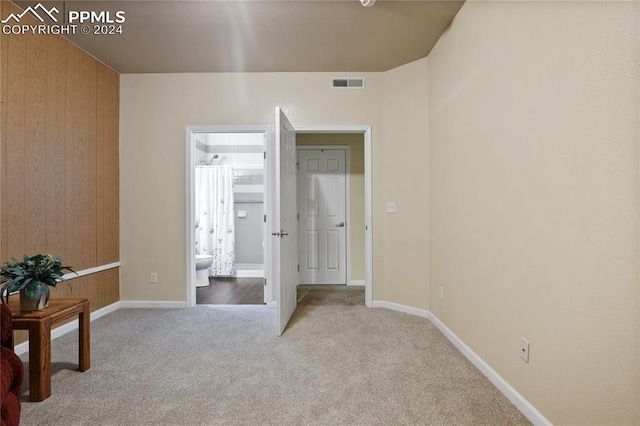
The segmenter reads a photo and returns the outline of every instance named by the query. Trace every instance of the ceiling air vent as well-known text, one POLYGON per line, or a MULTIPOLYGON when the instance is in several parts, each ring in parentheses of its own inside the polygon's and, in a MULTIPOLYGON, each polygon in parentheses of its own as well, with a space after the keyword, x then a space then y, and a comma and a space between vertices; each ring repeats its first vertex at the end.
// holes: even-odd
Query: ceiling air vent
POLYGON ((353 88, 364 89, 364 78, 333 78, 332 81, 332 88, 353 88))

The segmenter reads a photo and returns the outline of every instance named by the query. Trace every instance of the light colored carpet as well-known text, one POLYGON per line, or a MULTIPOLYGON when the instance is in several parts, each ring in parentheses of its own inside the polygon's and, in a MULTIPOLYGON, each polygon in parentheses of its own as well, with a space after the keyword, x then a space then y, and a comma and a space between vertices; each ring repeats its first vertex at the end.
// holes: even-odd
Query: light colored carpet
POLYGON ((298 308, 285 334, 279 338, 275 336, 275 310, 264 306, 199 306, 189 309, 121 309, 93 322, 91 332, 92 368, 84 373, 77 372, 77 331, 52 341, 52 396, 40 403, 28 402, 24 389, 21 425, 314 425, 506 425, 529 424, 522 414, 446 340, 428 320, 383 309, 369 309, 362 306, 335 306, 311 305, 298 308))
POLYGON ((364 286, 327 285, 299 285, 297 288, 297 300, 298 306, 324 305, 325 306, 342 306, 365 305, 365 293, 364 286))

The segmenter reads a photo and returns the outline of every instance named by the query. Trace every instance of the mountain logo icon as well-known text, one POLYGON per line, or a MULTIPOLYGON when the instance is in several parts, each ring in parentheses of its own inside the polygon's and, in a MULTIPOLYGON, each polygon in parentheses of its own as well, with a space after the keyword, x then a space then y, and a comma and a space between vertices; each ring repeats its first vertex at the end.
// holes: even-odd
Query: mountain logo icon
POLYGON ((57 22, 57 18, 55 17, 54 13, 59 13, 59 10, 55 7, 48 9, 40 3, 39 3, 33 7, 29 6, 22 12, 18 14, 11 13, 8 17, 0 21, 1 24, 6 24, 13 20, 15 23, 19 23, 22 18, 25 14, 30 13, 37 18, 40 22, 44 23, 45 19, 41 16, 45 15, 49 17, 53 22, 57 22))

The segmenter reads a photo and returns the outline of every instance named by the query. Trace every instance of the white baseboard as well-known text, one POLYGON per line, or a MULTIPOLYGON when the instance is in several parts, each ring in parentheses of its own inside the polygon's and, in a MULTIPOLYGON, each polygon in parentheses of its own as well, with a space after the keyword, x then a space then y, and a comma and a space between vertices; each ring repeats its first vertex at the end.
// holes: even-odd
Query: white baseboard
POLYGON ((255 270, 251 269, 248 269, 244 270, 236 270, 235 275, 236 278, 263 278, 264 276, 264 270, 262 269, 258 270, 258 269, 255 270))
POLYGON ((506 398, 510 401, 535 425, 552 425, 552 423, 547 419, 503 378, 494 370, 435 316, 429 312, 429 319, 465 357, 489 379, 506 398))
POLYGON ((365 286, 365 280, 352 280, 347 283, 347 286, 365 286))
MULTIPOLYGON (((500 392, 508 399, 535 425, 553 425, 542 414, 458 337, 436 317, 428 311, 387 301, 373 301, 372 308, 384 308, 429 319, 458 350, 495 385, 500 392)), ((91 313, 91 321, 122 308, 187 308, 187 303, 183 301, 119 301, 91 313)), ((78 319, 51 330, 51 336, 52 340, 78 328, 78 319)), ((15 345, 14 352, 19 355, 28 352, 28 341, 15 345)), ((271 302, 266 306, 275 307, 277 303, 271 302)))
POLYGON ((120 300, 120 308, 187 308, 188 304, 184 301, 142 301, 128 300, 130 301, 120 300))
MULTIPOLYGON (((62 325, 51 330, 51 340, 52 340, 79 328, 78 318, 68 323, 62 325)), ((93 321, 99 318, 117 310, 120 308, 120 302, 116 302, 90 313, 90 321, 93 321)), ((17 345, 15 345, 14 352, 19 355, 28 352, 29 349, 28 340, 17 345)))
POLYGON ((435 327, 439 329, 448 340, 484 375, 493 383, 500 392, 522 412, 525 417, 535 425, 552 425, 552 423, 547 419, 530 403, 505 380, 472 350, 457 336, 436 317, 429 311, 386 301, 373 301, 372 307, 377 308, 384 308, 422 317, 430 320, 435 327))
POLYGON ((99 309, 91 313, 91 321, 95 320, 104 316, 112 312, 114 312, 120 308, 120 303, 119 301, 112 304, 99 309))
POLYGON ((391 302, 383 301, 373 301, 372 306, 374 308, 384 308, 413 315, 429 319, 430 315, 429 311, 407 306, 391 302))

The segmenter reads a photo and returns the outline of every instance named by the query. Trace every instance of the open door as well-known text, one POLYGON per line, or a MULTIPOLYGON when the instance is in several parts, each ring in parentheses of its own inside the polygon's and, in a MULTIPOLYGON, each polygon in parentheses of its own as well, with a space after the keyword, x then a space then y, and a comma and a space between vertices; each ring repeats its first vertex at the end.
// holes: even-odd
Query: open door
POLYGON ((298 277, 297 266, 298 262, 297 211, 297 189, 296 144, 294 128, 280 108, 276 107, 275 173, 276 177, 275 186, 275 215, 271 232, 271 237, 276 239, 273 244, 274 282, 277 310, 277 330, 278 336, 282 335, 297 306, 297 291, 298 277))

